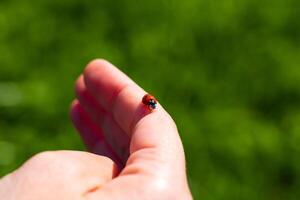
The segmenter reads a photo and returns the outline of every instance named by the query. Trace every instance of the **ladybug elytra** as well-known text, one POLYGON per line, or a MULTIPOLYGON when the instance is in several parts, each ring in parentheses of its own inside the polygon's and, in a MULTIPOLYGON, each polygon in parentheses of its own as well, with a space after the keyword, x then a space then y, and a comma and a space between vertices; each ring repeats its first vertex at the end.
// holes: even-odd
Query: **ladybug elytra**
POLYGON ((155 97, 149 94, 148 94, 144 95, 144 96, 142 100, 142 103, 147 106, 149 106, 147 107, 151 110, 154 110, 157 106, 157 101, 155 97))

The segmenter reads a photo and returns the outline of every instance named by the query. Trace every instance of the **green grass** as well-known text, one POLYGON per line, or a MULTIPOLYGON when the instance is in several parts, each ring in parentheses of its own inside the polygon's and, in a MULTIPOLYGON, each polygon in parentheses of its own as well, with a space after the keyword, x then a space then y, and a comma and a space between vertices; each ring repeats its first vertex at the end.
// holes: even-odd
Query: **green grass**
POLYGON ((256 200, 265 199, 299 199, 300 151, 300 2, 296 0, 223 0, 215 1, 203 0, 125 1, 35 0, 30 1, 2 0, 0 4, 0 176, 10 172, 31 156, 41 151, 59 149, 70 149, 83 150, 84 148, 71 125, 68 115, 69 104, 74 97, 73 84, 87 62, 96 57, 108 59, 126 73, 147 90, 154 94, 172 115, 177 123, 185 147, 190 185, 195 199, 217 200, 234 199, 256 200))

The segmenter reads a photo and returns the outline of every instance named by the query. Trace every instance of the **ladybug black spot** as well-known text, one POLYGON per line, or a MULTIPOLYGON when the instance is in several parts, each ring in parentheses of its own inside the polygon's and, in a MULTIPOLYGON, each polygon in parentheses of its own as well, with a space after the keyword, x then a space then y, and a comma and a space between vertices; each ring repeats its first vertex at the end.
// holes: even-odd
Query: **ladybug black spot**
POLYGON ((151 109, 155 109, 156 107, 157 102, 155 100, 151 99, 148 104, 151 109))

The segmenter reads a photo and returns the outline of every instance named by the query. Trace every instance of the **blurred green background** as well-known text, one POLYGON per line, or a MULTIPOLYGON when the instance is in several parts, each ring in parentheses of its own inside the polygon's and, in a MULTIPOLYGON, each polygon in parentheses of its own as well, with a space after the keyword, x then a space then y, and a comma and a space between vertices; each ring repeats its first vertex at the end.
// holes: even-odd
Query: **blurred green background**
POLYGON ((155 0, 147 1, 129 0, 125 1, 39 0, 24 1, 14 0, 1 0, 0 5, 0 176, 12 171, 31 156, 41 151, 59 149, 85 149, 70 122, 68 115, 69 104, 74 97, 73 84, 87 62, 96 57, 108 59, 124 71, 144 88, 154 94, 173 116, 178 125, 185 147, 190 185, 195 199, 217 200, 234 199, 258 200, 263 199, 300 199, 300 62, 300 1, 296 0, 186 0, 155 0))

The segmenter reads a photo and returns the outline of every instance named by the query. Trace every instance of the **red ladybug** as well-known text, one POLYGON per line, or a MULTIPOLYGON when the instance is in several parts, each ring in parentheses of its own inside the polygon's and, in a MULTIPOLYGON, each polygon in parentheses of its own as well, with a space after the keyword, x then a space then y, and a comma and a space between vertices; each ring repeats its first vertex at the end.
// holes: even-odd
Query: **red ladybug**
POLYGON ((148 94, 144 95, 144 96, 142 100, 142 103, 147 106, 148 106, 149 110, 154 110, 157 106, 157 101, 155 97, 149 94, 148 94))

